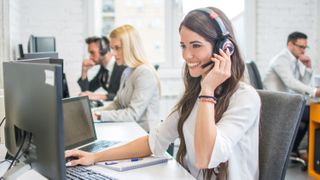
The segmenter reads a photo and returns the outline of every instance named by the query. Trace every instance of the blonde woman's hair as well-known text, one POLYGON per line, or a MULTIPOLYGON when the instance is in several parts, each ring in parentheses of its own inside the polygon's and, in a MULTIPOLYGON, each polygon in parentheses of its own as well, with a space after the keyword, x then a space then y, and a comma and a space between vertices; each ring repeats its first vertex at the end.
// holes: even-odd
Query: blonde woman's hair
POLYGON ((144 52, 142 42, 140 37, 138 33, 134 27, 130 25, 123 25, 113 30, 110 35, 110 38, 115 38, 120 40, 122 44, 122 48, 124 61, 126 65, 132 68, 135 68, 142 64, 145 64, 150 65, 150 64, 147 60, 146 56, 144 52))
POLYGON ((138 33, 134 27, 130 25, 126 24, 119 27, 113 30, 110 34, 110 38, 120 39, 121 43, 124 61, 125 65, 126 65, 131 68, 135 68, 143 64, 147 65, 155 74, 158 82, 158 86, 160 95, 161 95, 160 80, 160 79, 155 69, 150 63, 147 59, 144 51, 142 41, 138 33))

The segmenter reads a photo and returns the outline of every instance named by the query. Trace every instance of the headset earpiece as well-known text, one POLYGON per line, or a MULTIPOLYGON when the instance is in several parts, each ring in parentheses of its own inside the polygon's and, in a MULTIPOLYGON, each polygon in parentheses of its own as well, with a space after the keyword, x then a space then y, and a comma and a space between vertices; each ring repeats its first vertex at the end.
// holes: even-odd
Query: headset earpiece
POLYGON ((218 36, 219 36, 215 43, 215 46, 213 50, 213 53, 219 54, 219 49, 222 49, 225 53, 228 48, 231 56, 234 52, 235 48, 233 43, 228 39, 229 33, 226 28, 222 20, 216 12, 209 8, 202 8, 197 10, 204 12, 209 15, 210 19, 214 20, 213 21, 219 28, 218 32, 219 32, 218 36))
POLYGON ((224 40, 221 46, 221 48, 225 53, 227 50, 228 49, 231 56, 234 52, 234 46, 232 42, 228 39, 226 38, 225 42, 224 40))
POLYGON ((109 51, 109 47, 108 44, 107 46, 108 42, 107 38, 103 36, 103 37, 100 38, 100 55, 103 56, 109 51))

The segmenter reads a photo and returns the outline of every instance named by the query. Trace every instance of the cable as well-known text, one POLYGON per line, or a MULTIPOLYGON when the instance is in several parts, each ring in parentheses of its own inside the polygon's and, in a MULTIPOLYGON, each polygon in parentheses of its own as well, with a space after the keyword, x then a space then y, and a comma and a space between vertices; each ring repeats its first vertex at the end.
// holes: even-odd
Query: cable
POLYGON ((20 152, 21 151, 25 141, 26 137, 26 132, 24 132, 23 140, 21 146, 20 146, 18 151, 15 155, 10 165, 7 170, 8 172, 9 168, 10 170, 12 166, 16 160, 20 152))
MULTIPOLYGON (((31 142, 32 136, 32 134, 30 135, 29 136, 28 144, 25 150, 24 149, 24 153, 23 151, 17 159, 18 160, 27 152, 28 152, 31 142)), ((0 164, 1 164, 1 163, 0 162, 0 164)))
POLYGON ((21 146, 20 145, 19 149, 15 155, 10 165, 7 170, 11 169, 12 166, 17 159, 18 156, 20 152, 21 151, 25 141, 26 135, 25 131, 24 133, 23 140, 21 146))
POLYGON ((4 117, 1 122, 0 124, 0 128, 1 127, 6 118, 7 117, 4 117))

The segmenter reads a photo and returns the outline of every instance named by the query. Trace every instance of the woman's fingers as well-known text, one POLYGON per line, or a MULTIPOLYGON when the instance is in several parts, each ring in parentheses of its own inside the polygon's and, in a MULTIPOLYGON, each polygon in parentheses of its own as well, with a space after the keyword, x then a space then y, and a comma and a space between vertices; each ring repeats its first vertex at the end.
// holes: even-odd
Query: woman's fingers
POLYGON ((74 150, 66 150, 65 153, 65 158, 73 156, 74 152, 74 150))
POLYGON ((216 54, 214 54, 214 57, 220 61, 220 65, 219 70, 222 72, 228 73, 230 70, 231 65, 230 54, 229 50, 227 48, 227 51, 225 52, 220 49, 220 51, 219 49, 220 55, 216 54))
POLYGON ((72 157, 76 157, 76 159, 74 159, 66 163, 66 166, 70 166, 83 165, 90 165, 94 163, 93 158, 91 153, 83 152, 85 151, 75 150, 67 150, 69 151, 65 151, 65 158, 72 157))
POLYGON ((231 63, 230 54, 229 50, 226 50, 226 52, 223 52, 221 49, 219 50, 220 54, 214 54, 214 55, 211 59, 214 63, 214 67, 205 75, 201 82, 201 84, 202 88, 214 91, 214 89, 224 82, 227 79, 231 76, 231 63))
POLYGON ((74 166, 82 164, 84 165, 86 165, 81 162, 82 160, 83 159, 78 159, 76 160, 72 160, 66 163, 66 166, 74 166))
POLYGON ((211 59, 214 63, 214 65, 213 69, 218 70, 220 67, 220 62, 215 56, 214 54, 214 58, 213 56, 211 59))
POLYGON ((224 52, 222 53, 222 57, 223 57, 226 59, 226 63, 225 70, 230 70, 231 66, 231 61, 230 52, 228 48, 227 48, 226 52, 224 52))

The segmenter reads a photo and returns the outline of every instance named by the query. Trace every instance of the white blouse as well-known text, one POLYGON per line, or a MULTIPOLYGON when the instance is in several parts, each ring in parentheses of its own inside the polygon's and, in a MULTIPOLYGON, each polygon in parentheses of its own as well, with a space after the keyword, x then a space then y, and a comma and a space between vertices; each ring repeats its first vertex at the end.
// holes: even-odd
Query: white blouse
MULTIPOLYGON (((259 159, 258 155, 259 139, 259 130, 260 108, 261 104, 259 96, 253 87, 241 82, 237 91, 232 96, 228 108, 223 115, 221 120, 216 124, 217 128, 217 134, 214 146, 208 168, 216 168, 220 163, 228 161, 229 179, 234 180, 243 179, 250 180, 259 179, 259 159)), ((177 125, 179 116, 179 112, 174 112, 159 126, 149 133, 149 143, 152 153, 158 156, 163 155, 170 143, 174 142, 178 137, 177 125)), ((188 118, 185 122, 183 128, 184 135, 187 151, 184 161, 184 165, 195 178, 199 179, 203 179, 203 176, 195 166, 195 149, 194 144, 196 115, 198 107, 198 102, 196 102, 192 111, 188 118)), ((214 174, 212 179, 215 179, 214 174)))

